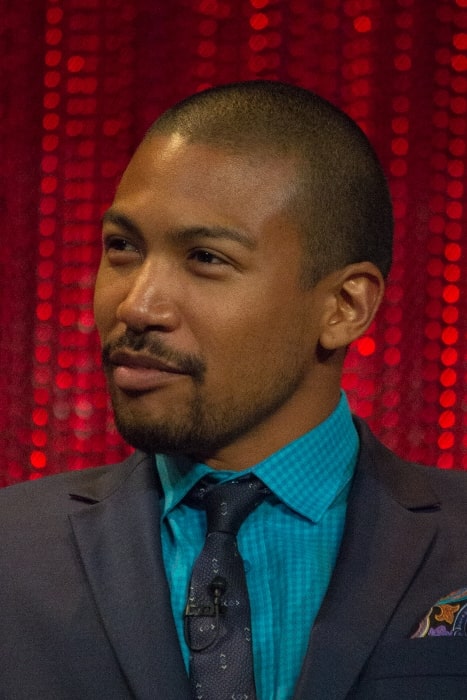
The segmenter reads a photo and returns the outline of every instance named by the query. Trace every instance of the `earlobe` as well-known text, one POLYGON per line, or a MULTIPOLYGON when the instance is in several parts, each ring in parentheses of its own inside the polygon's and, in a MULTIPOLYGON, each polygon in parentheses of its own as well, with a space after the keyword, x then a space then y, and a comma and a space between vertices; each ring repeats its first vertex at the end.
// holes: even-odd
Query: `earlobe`
POLYGON ((322 319, 322 331, 320 337, 320 343, 323 349, 332 350, 346 347, 367 330, 371 323, 381 302, 384 292, 384 282, 381 272, 373 263, 363 262, 350 265, 329 276, 329 292, 322 319))

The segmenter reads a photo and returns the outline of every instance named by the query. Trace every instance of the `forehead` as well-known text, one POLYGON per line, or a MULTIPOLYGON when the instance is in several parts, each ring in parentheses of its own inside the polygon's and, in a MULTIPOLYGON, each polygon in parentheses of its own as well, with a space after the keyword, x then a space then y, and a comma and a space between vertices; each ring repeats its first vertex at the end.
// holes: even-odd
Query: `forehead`
POLYGON ((179 207, 208 207, 224 211, 226 215, 243 212, 255 219, 255 212, 261 219, 285 209, 296 190, 296 167, 292 158, 267 154, 264 150, 251 152, 236 151, 208 144, 189 142, 178 134, 152 136, 143 141, 127 167, 117 191, 115 201, 129 205, 149 206, 151 202, 162 208, 179 207))

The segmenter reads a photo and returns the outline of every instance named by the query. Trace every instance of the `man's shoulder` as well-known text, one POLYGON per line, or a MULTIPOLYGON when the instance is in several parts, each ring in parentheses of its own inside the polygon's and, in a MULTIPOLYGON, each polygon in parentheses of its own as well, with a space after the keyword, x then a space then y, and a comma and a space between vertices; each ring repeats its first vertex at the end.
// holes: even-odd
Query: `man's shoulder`
POLYGON ((361 419, 356 419, 356 424, 360 437, 360 443, 361 447, 359 465, 360 469, 370 473, 372 477, 382 481, 389 490, 402 502, 415 499, 420 496, 422 500, 432 494, 433 504, 437 499, 445 505, 449 503, 454 503, 463 507, 467 510, 467 472, 455 467, 447 470, 406 460, 395 453, 374 436, 367 425, 361 419))
POLYGON ((0 560, 14 562, 26 571, 42 566, 42 562, 56 560, 72 562, 74 523, 86 521, 92 510, 102 526, 106 517, 108 522, 117 520, 121 511, 125 512, 125 503, 137 493, 146 493, 148 489, 157 489, 152 459, 141 453, 135 453, 123 462, 47 476, 35 481, 19 483, 0 490, 0 560))
POLYGON ((434 491, 439 494, 446 505, 447 497, 454 502, 463 504, 467 511, 467 471, 457 468, 455 464, 451 469, 445 469, 435 466, 429 466, 417 464, 413 464, 412 468, 416 470, 423 479, 430 483, 434 491))
POLYGON ((0 518, 4 510, 22 512, 36 508, 43 511, 47 503, 58 502, 67 503, 72 497, 77 501, 92 503, 102 500, 118 489, 130 476, 138 465, 149 458, 141 452, 135 452, 124 460, 117 463, 64 472, 46 476, 36 480, 22 482, 0 489, 0 518))

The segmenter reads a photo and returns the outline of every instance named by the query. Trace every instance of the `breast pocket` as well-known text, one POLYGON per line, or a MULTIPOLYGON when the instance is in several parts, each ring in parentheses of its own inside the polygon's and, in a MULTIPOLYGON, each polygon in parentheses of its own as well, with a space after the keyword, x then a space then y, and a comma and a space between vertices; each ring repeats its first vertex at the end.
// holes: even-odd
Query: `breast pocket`
POLYGON ((433 637, 428 638, 404 640, 398 643, 385 644, 378 647, 365 668, 351 698, 365 700, 467 700, 467 637, 433 637))

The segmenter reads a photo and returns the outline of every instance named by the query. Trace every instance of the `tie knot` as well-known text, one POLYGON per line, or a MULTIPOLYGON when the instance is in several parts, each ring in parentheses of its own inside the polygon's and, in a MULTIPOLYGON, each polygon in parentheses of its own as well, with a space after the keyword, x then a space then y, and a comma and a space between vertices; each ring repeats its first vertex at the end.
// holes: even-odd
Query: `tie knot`
POLYGON ((258 478, 253 475, 218 484, 213 483, 207 479, 201 479, 189 493, 185 500, 188 504, 205 510, 207 517, 207 532, 225 532, 236 535, 241 525, 248 515, 257 507, 270 491, 258 478))

